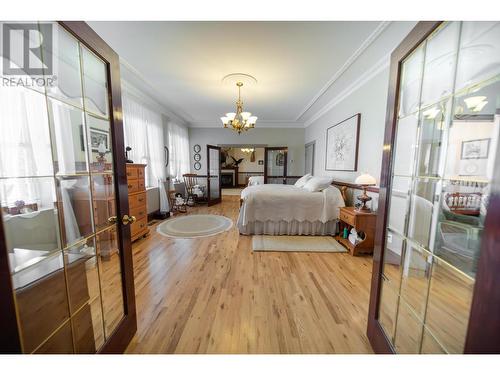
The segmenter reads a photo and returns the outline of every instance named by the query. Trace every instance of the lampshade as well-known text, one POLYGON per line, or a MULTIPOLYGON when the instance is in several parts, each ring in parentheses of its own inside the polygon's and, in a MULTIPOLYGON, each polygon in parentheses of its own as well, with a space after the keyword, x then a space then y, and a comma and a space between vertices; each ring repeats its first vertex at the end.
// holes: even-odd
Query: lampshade
POLYGON ((228 117, 224 117, 226 116, 220 118, 223 124, 227 124, 229 120, 228 117))
POLYGON ((375 185, 376 183, 376 181, 374 177, 366 173, 364 173, 362 174, 356 178, 355 183, 355 184, 360 185, 375 185))
POLYGON ((251 124, 255 124, 258 118, 256 117, 258 116, 252 116, 248 118, 248 122, 251 124))
POLYGON ((248 120, 250 118, 251 114, 250 112, 242 112, 241 115, 244 120, 248 120))
POLYGON ((226 113, 226 116, 230 121, 234 120, 234 119, 236 115, 236 113, 226 113))

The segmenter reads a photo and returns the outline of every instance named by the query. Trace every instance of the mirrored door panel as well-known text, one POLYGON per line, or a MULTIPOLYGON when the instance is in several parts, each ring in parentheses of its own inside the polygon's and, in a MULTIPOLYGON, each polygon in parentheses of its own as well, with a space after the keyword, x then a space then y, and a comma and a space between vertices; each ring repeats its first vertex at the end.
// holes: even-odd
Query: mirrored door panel
POLYGON ((265 167, 265 183, 272 184, 286 184, 287 169, 287 165, 288 147, 266 147, 265 150, 264 169, 265 167))
POLYGON ((500 71, 498 67, 498 52, 500 36, 500 22, 444 22, 402 62, 399 108, 393 150, 388 199, 388 227, 386 231, 378 315, 378 321, 397 353, 463 353, 465 345, 481 243, 490 201, 493 174, 500 166, 496 164, 500 129, 500 71), (478 50, 485 50, 478 60, 478 50))
POLYGON ((208 204, 210 205, 215 204, 221 202, 221 165, 220 161, 221 153, 221 148, 217 146, 207 145, 207 168, 208 190, 208 204))
POLYGON ((60 25, 53 23, 57 42, 51 53, 59 69, 57 83, 46 90, 32 90, 25 88, 0 87, 0 196, 2 221, 16 303, 22 349, 25 353, 94 353, 102 348, 125 315, 123 274, 116 216, 117 209, 113 165, 112 135, 108 99, 107 65, 60 25))

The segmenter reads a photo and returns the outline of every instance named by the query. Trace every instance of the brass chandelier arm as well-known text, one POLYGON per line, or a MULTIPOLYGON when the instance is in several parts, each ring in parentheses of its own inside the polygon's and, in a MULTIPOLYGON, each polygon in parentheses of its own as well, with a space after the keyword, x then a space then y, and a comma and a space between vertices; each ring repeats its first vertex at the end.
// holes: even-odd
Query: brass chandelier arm
POLYGON ((243 112, 243 103, 241 99, 241 88, 244 84, 241 82, 237 82, 236 84, 238 88, 238 99, 236 102, 236 113, 229 113, 225 116, 221 118, 224 128, 230 128, 236 131, 240 134, 243 130, 246 131, 255 127, 255 123, 257 119, 257 116, 252 116, 250 112, 243 112))

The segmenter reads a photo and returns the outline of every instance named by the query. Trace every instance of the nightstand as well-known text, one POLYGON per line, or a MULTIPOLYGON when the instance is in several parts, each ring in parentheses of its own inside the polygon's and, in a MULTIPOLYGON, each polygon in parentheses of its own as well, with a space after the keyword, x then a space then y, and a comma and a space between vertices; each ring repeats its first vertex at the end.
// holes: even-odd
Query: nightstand
POLYGON ((334 238, 343 245, 350 251, 351 255, 355 256, 362 253, 367 254, 373 254, 374 238, 376 223, 376 218, 377 216, 376 212, 366 212, 358 211, 353 207, 341 207, 339 217, 339 227, 340 231, 339 235, 334 238), (342 237, 345 226, 350 234, 350 229, 354 227, 357 232, 364 232, 366 236, 364 240, 355 245, 352 244, 349 240, 342 237))

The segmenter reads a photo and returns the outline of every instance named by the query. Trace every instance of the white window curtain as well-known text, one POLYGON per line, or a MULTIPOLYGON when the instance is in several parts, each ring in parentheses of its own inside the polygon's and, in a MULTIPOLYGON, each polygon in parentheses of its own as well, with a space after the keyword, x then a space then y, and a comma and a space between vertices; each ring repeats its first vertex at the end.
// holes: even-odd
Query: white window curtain
POLYGON ((167 175, 164 157, 164 135, 161 115, 147 108, 135 100, 125 93, 122 97, 123 116, 125 139, 125 146, 129 146, 133 149, 129 152, 129 158, 136 163, 140 163, 147 164, 145 182, 148 187, 158 187, 160 194, 160 210, 163 212, 169 212, 168 200, 164 185, 167 175))
POLYGON ((176 124, 173 122, 169 122, 168 127, 168 134, 169 162, 169 171, 170 177, 181 180, 183 174, 189 173, 190 169, 189 137, 187 128, 176 124))
MULTIPOLYGON (((26 89, 10 87, 0 87, 0 177, 19 177, 52 176, 53 172, 47 110, 45 98, 42 94, 26 89)), ((44 184, 31 179, 23 178, 17 180, 11 179, 0 179, 0 190, 1 206, 11 206, 16 200, 22 200, 28 203, 36 202, 39 204, 49 202, 54 202, 50 189, 43 189, 44 184)))

